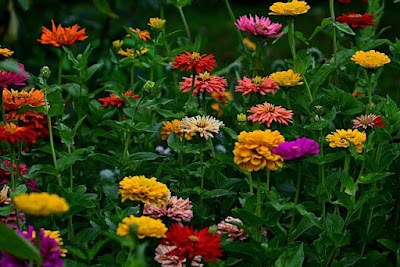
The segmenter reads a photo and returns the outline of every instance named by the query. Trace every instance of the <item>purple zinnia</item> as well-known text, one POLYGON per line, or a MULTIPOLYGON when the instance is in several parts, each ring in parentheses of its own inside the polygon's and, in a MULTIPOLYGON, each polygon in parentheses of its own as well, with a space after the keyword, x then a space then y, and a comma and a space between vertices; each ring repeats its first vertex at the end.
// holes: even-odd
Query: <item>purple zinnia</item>
MULTIPOLYGON (((42 267, 61 267, 63 264, 63 260, 59 257, 61 257, 62 252, 59 248, 59 244, 55 239, 50 237, 46 237, 44 229, 40 229, 40 250, 41 256, 43 260, 42 267)), ((29 261, 20 259, 12 255, 2 251, 2 257, 0 261, 0 266, 11 267, 22 267, 29 266, 29 261)), ((22 232, 21 230, 17 230, 18 233, 35 245, 36 239, 33 226, 28 226, 28 232, 22 232)))
POLYGON ((290 160, 298 158, 309 155, 314 155, 319 153, 319 144, 315 141, 314 140, 304 137, 291 141, 283 142, 273 149, 273 153, 277 154, 281 156, 286 160, 290 160))
POLYGON ((278 33, 281 29, 282 25, 278 23, 271 23, 270 19, 265 17, 261 17, 249 15, 249 18, 245 16, 240 17, 235 24, 235 25, 239 30, 244 31, 252 35, 268 38, 276 38, 282 36, 284 32, 278 33))
POLYGON ((25 81, 28 79, 29 75, 28 73, 24 71, 24 65, 19 63, 19 67, 21 71, 20 73, 12 72, 10 71, 0 70, 0 87, 2 88, 6 88, 10 85, 25 86, 25 81))

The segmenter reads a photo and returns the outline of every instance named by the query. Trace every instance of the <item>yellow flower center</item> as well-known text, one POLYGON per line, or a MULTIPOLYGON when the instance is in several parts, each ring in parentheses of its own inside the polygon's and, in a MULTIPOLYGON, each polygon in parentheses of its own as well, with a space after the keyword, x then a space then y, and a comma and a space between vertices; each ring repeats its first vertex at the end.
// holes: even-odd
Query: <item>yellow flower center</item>
POLYGON ((362 15, 360 14, 353 14, 348 16, 350 17, 348 18, 357 19, 362 17, 362 15))
POLYGON ((204 128, 206 124, 206 121, 202 119, 201 119, 197 122, 196 126, 200 128, 204 128))
POLYGON ((199 60, 201 57, 199 53, 197 52, 193 52, 190 57, 191 60, 199 60))
POLYGON ((207 70, 206 72, 199 74, 198 77, 199 78, 203 80, 209 80, 211 76, 209 72, 208 74, 207 70))
POLYGON ((199 240, 199 238, 193 235, 192 235, 188 237, 189 240, 193 242, 198 242, 199 240))
POLYGON ((271 112, 275 110, 275 106, 271 104, 272 105, 267 105, 264 107, 267 112, 271 112))
POLYGON ((256 77, 252 79, 252 82, 256 84, 261 84, 263 80, 264 79, 260 76, 256 76, 256 77))
POLYGON ((12 123, 7 123, 4 127, 6 131, 10 133, 14 133, 16 130, 16 125, 12 123))

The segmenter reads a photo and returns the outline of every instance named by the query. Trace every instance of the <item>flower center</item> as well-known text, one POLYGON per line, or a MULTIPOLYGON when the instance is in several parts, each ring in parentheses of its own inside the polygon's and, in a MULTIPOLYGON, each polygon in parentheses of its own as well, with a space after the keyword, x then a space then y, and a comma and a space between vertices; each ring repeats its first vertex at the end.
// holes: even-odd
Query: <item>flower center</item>
POLYGON ((353 14, 349 15, 349 18, 356 19, 358 19, 362 17, 362 15, 360 14, 353 14))
POLYGON ((4 127, 5 130, 10 133, 14 133, 16 129, 16 125, 12 123, 7 123, 4 127))
POLYGON ((373 118, 369 117, 364 117, 360 118, 360 121, 364 124, 369 124, 373 122, 373 118))
POLYGON ((252 79, 252 82, 257 84, 261 84, 263 80, 264 79, 260 76, 256 76, 256 77, 252 79))
POLYGON ((200 128, 204 128, 206 124, 206 121, 202 119, 201 119, 197 122, 196 126, 200 128))
POLYGON ((190 235, 189 237, 188 235, 188 239, 193 242, 198 242, 199 240, 199 238, 198 237, 194 235, 190 235))
POLYGON ((265 111, 270 112, 274 111, 275 110, 275 106, 271 104, 272 105, 268 105, 264 106, 265 110, 265 111))
POLYGON ((209 80, 211 76, 210 73, 208 73, 207 71, 198 75, 198 78, 204 80, 209 80))
POLYGON ((190 57, 191 60, 199 60, 201 57, 199 53, 197 52, 193 52, 190 57))

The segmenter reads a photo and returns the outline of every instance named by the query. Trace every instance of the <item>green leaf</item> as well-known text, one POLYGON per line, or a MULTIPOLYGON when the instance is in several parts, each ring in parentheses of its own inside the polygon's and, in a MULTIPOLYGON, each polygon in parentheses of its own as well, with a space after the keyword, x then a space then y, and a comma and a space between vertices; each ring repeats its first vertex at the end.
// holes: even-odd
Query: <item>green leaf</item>
POLYGON ((237 133, 233 130, 231 128, 225 127, 221 127, 221 129, 227 133, 233 140, 238 140, 237 133))
POLYGON ((342 171, 338 173, 338 176, 341 182, 344 186, 346 189, 346 191, 345 192, 350 195, 353 195, 357 190, 357 186, 354 181, 354 179, 346 172, 342 171))
POLYGON ((323 84, 329 75, 334 71, 335 67, 330 64, 325 64, 321 66, 312 78, 310 83, 310 87, 313 94, 314 94, 318 91, 319 87, 323 84))
POLYGON ((395 173, 387 172, 383 172, 385 173, 372 173, 365 175, 361 176, 357 181, 358 183, 365 184, 371 183, 379 180, 392 175, 395 173))
POLYGON ((212 198, 216 198, 222 196, 236 195, 236 193, 228 190, 222 189, 213 189, 215 190, 207 191, 203 194, 203 199, 212 198))
POLYGON ((159 154, 158 154, 151 152, 138 152, 130 155, 129 154, 128 161, 129 162, 146 161, 150 161, 155 160, 160 158, 164 158, 167 156, 159 154))
POLYGON ((340 204, 344 206, 347 210, 352 211, 356 208, 355 207, 354 203, 350 198, 348 195, 343 192, 337 192, 336 194, 340 202, 340 204))
POLYGON ((350 28, 350 26, 344 23, 333 22, 332 25, 338 29, 338 30, 350 35, 355 35, 354 31, 350 28))
POLYGON ((93 3, 100 12, 110 17, 111 18, 116 19, 120 17, 112 11, 109 4, 108 0, 93 0, 93 3))
POLYGON ((284 252, 276 261, 275 263, 275 267, 289 267, 287 266, 294 267, 299 267, 303 266, 304 256, 303 243, 298 246, 293 248, 290 248, 288 252, 284 252))
POLYGON ((116 167, 120 165, 120 161, 115 156, 111 156, 104 154, 99 153, 95 153, 90 155, 89 158, 91 158, 95 160, 100 161, 104 163, 108 164, 114 167, 116 167))
POLYGON ((88 254, 90 260, 92 260, 97 254, 104 245, 110 241, 110 238, 104 238, 106 239, 102 239, 98 242, 97 242, 89 249, 88 254))
POLYGON ((304 126, 304 128, 312 130, 321 130, 327 128, 332 122, 335 118, 337 113, 335 111, 331 111, 328 113, 318 121, 317 122, 313 122, 313 124, 308 125, 304 126))
POLYGON ((392 252, 397 253, 397 249, 398 250, 400 246, 398 245, 393 241, 388 239, 382 238, 380 239, 377 240, 377 241, 387 248, 391 250, 392 252))
POLYGON ((174 132, 172 132, 168 138, 167 141, 168 146, 174 151, 178 153, 180 153, 182 149, 182 141, 178 135, 174 132))
POLYGON ((315 226, 321 229, 323 228, 319 218, 313 213, 312 212, 308 212, 304 206, 300 204, 299 203, 296 207, 297 211, 303 216, 309 219, 314 225, 315 226))
POLYGON ((53 166, 49 165, 45 165, 37 164, 38 165, 33 165, 29 170, 29 175, 30 177, 34 177, 40 174, 48 174, 56 176, 59 172, 53 166))
POLYGON ((42 261, 41 256, 39 251, 37 247, 32 244, 29 240, 23 237, 19 234, 13 229, 9 228, 4 224, 0 222, 0 250, 11 254, 15 256, 20 259, 27 260, 31 260, 41 264, 42 261))
POLYGON ((248 210, 242 209, 237 208, 232 210, 232 213, 236 216, 242 220, 244 226, 245 225, 247 227, 260 227, 265 224, 264 223, 263 220, 259 217, 255 215, 251 212, 247 211, 248 210))
POLYGON ((326 18, 322 20, 321 25, 316 27, 314 31, 308 40, 310 40, 315 37, 315 35, 325 28, 327 25, 331 24, 332 19, 330 18, 326 18))
POLYGON ((10 215, 14 208, 13 205, 10 204, 3 207, 0 207, 0 216, 7 217, 10 215))
POLYGON ((186 6, 191 4, 192 0, 168 0, 166 1, 172 4, 177 7, 177 8, 186 6))
POLYGON ((58 170, 61 171, 62 171, 68 168, 73 165, 74 165, 75 162, 79 160, 82 160, 82 156, 77 154, 72 153, 63 156, 57 160, 58 170))

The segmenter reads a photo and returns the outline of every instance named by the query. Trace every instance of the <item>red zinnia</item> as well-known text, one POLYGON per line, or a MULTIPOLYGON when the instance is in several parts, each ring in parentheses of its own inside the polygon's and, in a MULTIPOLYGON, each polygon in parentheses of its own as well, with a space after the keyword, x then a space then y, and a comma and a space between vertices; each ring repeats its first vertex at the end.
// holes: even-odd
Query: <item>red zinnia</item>
POLYGON ((7 124, 0 126, 0 141, 4 142, 8 141, 14 144, 19 141, 23 141, 28 144, 32 143, 36 143, 36 139, 38 136, 36 132, 30 127, 22 126, 18 126, 12 123, 7 123, 7 124))
MULTIPOLYGON (((106 107, 110 105, 118 107, 120 107, 125 104, 126 104, 126 101, 122 98, 119 96, 115 94, 110 94, 110 96, 108 97, 98 99, 98 100, 101 104, 101 107, 106 107)), ((139 100, 139 95, 136 94, 132 96, 132 91, 127 91, 125 94, 125 98, 132 97, 136 100, 139 100)))
MULTIPOLYGON (((203 92, 223 94, 226 90, 227 82, 225 78, 213 75, 211 75, 207 72, 205 72, 200 74, 195 77, 195 82, 194 86, 193 95, 200 93, 198 92, 203 92)), ((189 77, 183 77, 184 81, 180 82, 180 89, 184 93, 191 92, 192 82, 193 81, 192 77, 188 78, 189 77)))
POLYGON ((205 55, 207 54, 200 55, 200 53, 194 52, 193 53, 189 52, 186 52, 179 55, 175 56, 175 62, 172 63, 173 67, 173 69, 182 68, 182 71, 189 71, 193 69, 198 73, 203 73, 206 71, 210 72, 213 71, 214 67, 216 66, 216 62, 213 55, 205 55))
POLYGON ((175 246, 176 248, 169 252, 167 255, 174 255, 179 257, 179 260, 187 259, 190 260, 197 256, 201 256, 208 264, 211 261, 219 261, 217 257, 222 256, 221 242, 220 237, 215 233, 208 232, 208 228, 205 228, 199 231, 194 231, 192 227, 184 226, 181 227, 180 225, 175 223, 170 226, 165 239, 161 241, 161 244, 171 246, 175 246))
POLYGON ((366 26, 370 26, 375 27, 374 21, 374 16, 370 14, 363 14, 363 15, 355 13, 351 13, 347 14, 343 14, 336 19, 338 22, 347 24, 353 28, 365 28, 366 26))
POLYGON ((42 29, 43 32, 41 38, 36 40, 42 44, 50 44, 56 47, 64 46, 68 46, 73 44, 78 41, 83 41, 89 37, 85 35, 85 28, 79 30, 80 26, 77 24, 71 27, 62 27, 61 24, 56 28, 53 19, 52 22, 52 31, 43 26, 42 29))
POLYGON ((268 77, 264 77, 256 76, 255 78, 251 79, 244 77, 243 80, 239 80, 238 82, 240 85, 235 87, 235 91, 238 92, 243 92, 242 96, 244 96, 251 93, 259 93, 262 95, 266 95, 266 93, 269 93, 274 94, 279 88, 278 84, 274 81, 268 77))

